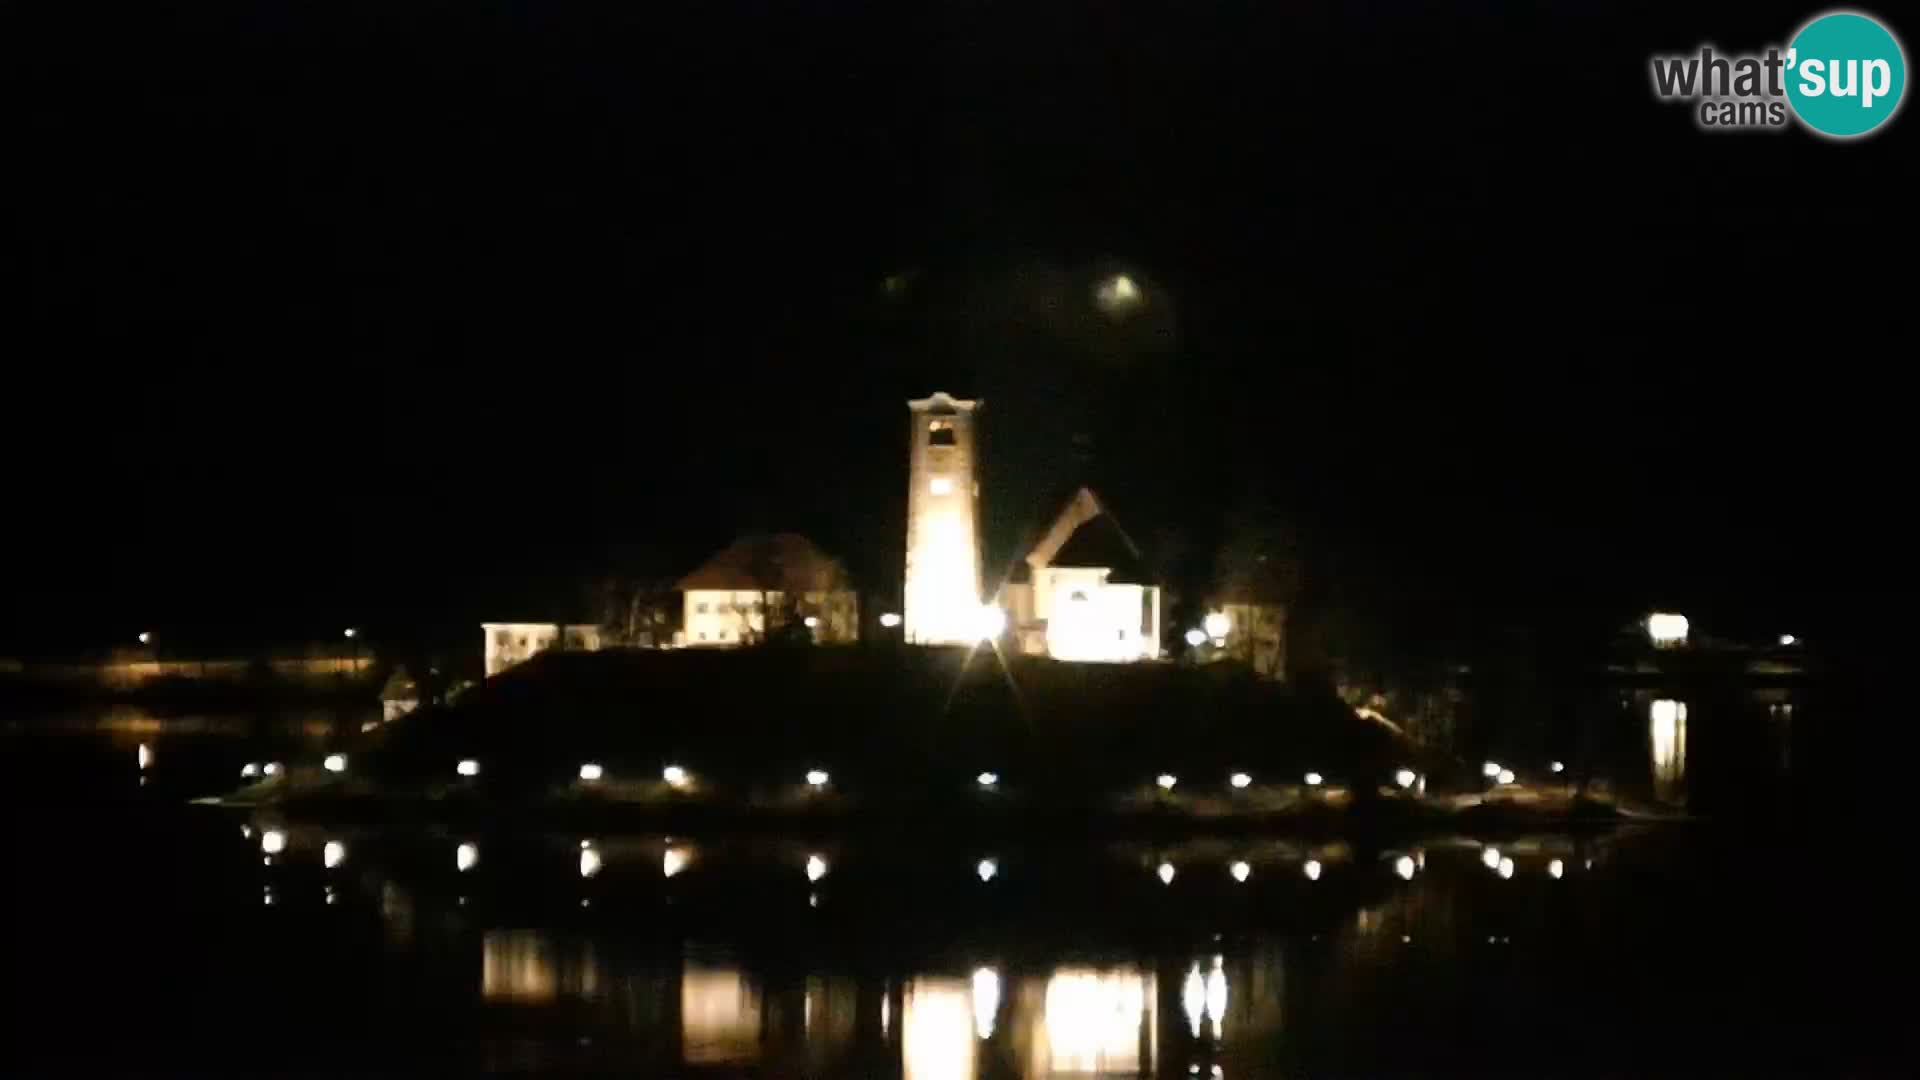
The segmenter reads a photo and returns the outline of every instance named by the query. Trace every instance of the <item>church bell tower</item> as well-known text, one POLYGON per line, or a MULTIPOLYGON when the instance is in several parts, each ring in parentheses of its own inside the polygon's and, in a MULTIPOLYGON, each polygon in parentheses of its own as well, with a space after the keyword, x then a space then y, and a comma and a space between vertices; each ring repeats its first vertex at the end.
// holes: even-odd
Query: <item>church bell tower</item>
POLYGON ((978 636, 981 579, 975 422, 981 401, 956 399, 941 391, 925 399, 910 400, 910 458, 904 591, 904 632, 907 642, 919 644, 971 644, 978 636))

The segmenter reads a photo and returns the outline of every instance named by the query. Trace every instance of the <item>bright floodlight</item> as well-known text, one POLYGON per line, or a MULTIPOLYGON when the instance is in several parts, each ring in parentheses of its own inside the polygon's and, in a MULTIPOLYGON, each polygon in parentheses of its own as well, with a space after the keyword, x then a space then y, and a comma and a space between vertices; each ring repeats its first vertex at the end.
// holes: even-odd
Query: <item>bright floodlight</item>
POLYGON ((976 874, 983 883, 992 881, 997 874, 997 862, 990 858, 984 858, 979 861, 976 867, 976 874))
POLYGON ((1497 869, 1503 856, 1497 847, 1486 847, 1482 853, 1481 860, 1488 869, 1497 869))
POLYGON ((982 771, 976 778, 977 784, 983 788, 991 788, 997 785, 999 779, 998 774, 990 771, 982 771))
POLYGON ((1396 860, 1394 866, 1395 873, 1404 880, 1410 881, 1415 876, 1416 868, 1415 860, 1411 856, 1401 855, 1396 860))
POLYGON ((1482 770, 1483 777, 1491 779, 1497 777, 1503 769, 1497 762, 1488 761, 1483 763, 1482 770))
POLYGON ((1403 768, 1395 772, 1395 782, 1402 788, 1408 788, 1413 786, 1417 779, 1417 774, 1411 769, 1403 768))
POLYGON ((808 784, 817 789, 824 788, 830 781, 830 773, 820 769, 814 769, 807 772, 805 779, 808 784))
POLYGON ((464 777, 476 777, 480 771, 480 765, 477 759, 460 759, 456 766, 457 774, 464 777))
POLYGON ((1318 786, 1322 784, 1324 779, 1320 773, 1311 771, 1306 773, 1304 777, 1305 783, 1309 786, 1318 786))
POLYGON ((242 766, 240 776, 249 778, 258 776, 260 772, 260 764, 251 762, 242 766))
POLYGON ((1510 769, 1502 769, 1497 778, 1499 784, 1506 785, 1510 785, 1516 783, 1516 774, 1510 769))
POLYGON ((1303 866, 1303 871, 1308 880, 1315 881, 1320 879, 1323 868, 1321 863, 1316 859, 1307 859, 1303 866))
POLYGON ((1156 779, 1156 784, 1164 790, 1170 791, 1177 785, 1177 777, 1169 773, 1162 773, 1156 779))
POLYGON ((139 643, 145 645, 150 644, 152 640, 152 633, 143 631, 138 634, 138 639, 139 643))
POLYGON ((270 855, 277 854, 284 851, 287 837, 284 831, 276 829, 264 830, 261 836, 261 850, 263 854, 270 855))
POLYGON ((975 635, 982 640, 989 640, 998 638, 1006 627, 1006 617, 1004 611, 997 606, 988 604, 979 606, 975 614, 975 635))
POLYGON ((1646 618, 1645 626, 1649 637, 1655 645, 1668 645, 1683 644, 1687 640, 1690 626, 1689 621, 1684 615, 1672 613, 1653 613, 1646 618))
POLYGON ((1565 767, 1563 762, 1556 760, 1549 763, 1549 768, 1551 772, 1557 774, 1564 771, 1565 767))
POLYGON ((806 873, 810 882, 816 882, 828 874, 828 863, 821 855, 813 854, 808 857, 806 865, 806 873))
POLYGON ((336 841, 326 841, 323 851, 323 864, 328 870, 337 866, 346 858, 346 849, 343 843, 336 841))
POLYGON ((589 847, 581 850, 578 865, 580 876, 584 878, 591 878, 599 872, 602 862, 601 857, 595 849, 589 847))
POLYGON ((456 867, 458 871, 464 872, 477 865, 479 854, 477 846, 471 843, 463 843, 457 846, 456 855, 456 867))
POLYGON ((263 769, 263 774, 269 777, 279 775, 282 770, 282 765, 278 762, 270 762, 265 765, 263 769))
POLYGON ((347 755, 335 753, 327 756, 323 762, 323 766, 328 772, 341 773, 347 769, 347 755))
POLYGON ((1204 630, 1197 628, 1193 628, 1186 631, 1184 638, 1188 646, 1199 647, 1207 642, 1208 636, 1204 630))
POLYGON ((687 786, 689 779, 688 773, 683 767, 676 765, 668 765, 662 771, 662 778, 668 785, 677 789, 687 786))
POLYGON ((143 770, 149 767, 152 762, 152 752, 150 747, 145 743, 140 743, 137 748, 137 763, 139 768, 143 770))
POLYGON ((1216 611, 1207 614, 1203 621, 1203 627, 1207 636, 1216 639, 1225 638, 1229 634, 1231 627, 1231 618, 1223 611, 1216 611))
POLYGON ((888 612, 881 615, 879 621, 883 627, 891 629, 899 626, 901 622, 901 617, 898 613, 888 612))
POLYGON ((579 765, 578 776, 580 780, 588 782, 600 781, 605 773, 603 767, 598 763, 589 762, 579 765))
POLYGON ((1157 867, 1156 874, 1164 885, 1170 885, 1176 874, 1175 867, 1169 862, 1163 862, 1157 867))
POLYGON ((1564 862, 1557 858, 1550 861, 1548 868, 1548 872, 1551 877, 1557 880, 1562 878, 1564 874, 1564 862))
POLYGON ((1244 789, 1250 786, 1252 777, 1247 773, 1243 772, 1235 772, 1230 777, 1230 784, 1233 788, 1240 789, 1244 789))
POLYGON ((1236 882, 1243 883, 1248 880, 1251 871, 1250 864, 1245 861, 1234 861, 1230 867, 1230 873, 1236 882))

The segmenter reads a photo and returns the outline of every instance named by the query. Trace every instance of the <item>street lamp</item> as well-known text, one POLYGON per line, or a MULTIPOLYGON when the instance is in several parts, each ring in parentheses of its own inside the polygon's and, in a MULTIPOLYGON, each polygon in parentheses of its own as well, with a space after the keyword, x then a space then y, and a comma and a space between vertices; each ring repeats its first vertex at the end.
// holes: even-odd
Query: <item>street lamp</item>
POLYGON ((1207 635, 1214 640, 1218 641, 1227 637, 1231 629, 1231 619, 1223 610, 1207 613, 1203 621, 1203 627, 1207 635))
POLYGON ((142 631, 137 636, 138 642, 143 645, 148 645, 152 643, 153 635, 150 631, 142 631))

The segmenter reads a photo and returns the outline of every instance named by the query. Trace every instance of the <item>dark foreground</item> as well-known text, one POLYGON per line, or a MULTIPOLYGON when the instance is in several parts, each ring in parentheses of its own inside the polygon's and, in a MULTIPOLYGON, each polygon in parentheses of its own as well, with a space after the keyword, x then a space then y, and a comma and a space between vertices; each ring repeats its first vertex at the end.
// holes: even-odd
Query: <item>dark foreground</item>
POLYGON ((6 826, 13 914, 6 976, 13 1013, 0 1070, 12 1074, 317 1074, 621 1073, 638 1076, 917 1077, 1427 1075, 1856 1075, 1894 1072, 1901 995, 1874 977, 1904 968, 1904 934, 1876 901, 1892 855, 1836 836, 1741 835, 1676 825, 1603 836, 1499 837, 1497 855, 1472 835, 1435 835, 1393 848, 1332 839, 1051 840, 987 845, 911 831, 595 835, 404 826, 322 828, 199 808, 130 803, 11 815, 6 826))

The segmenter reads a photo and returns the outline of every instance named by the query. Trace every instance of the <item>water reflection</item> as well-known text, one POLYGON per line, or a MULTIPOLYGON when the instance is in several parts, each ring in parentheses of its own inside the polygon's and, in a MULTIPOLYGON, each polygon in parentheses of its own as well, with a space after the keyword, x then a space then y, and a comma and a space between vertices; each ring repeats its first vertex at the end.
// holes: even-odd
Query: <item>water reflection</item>
POLYGON ((965 979, 936 977, 911 979, 904 988, 901 1029, 902 1057, 905 1080, 965 1080, 974 1076, 974 1042, 975 1024, 971 982, 965 979))
POLYGON ((759 1061, 762 1035, 762 999, 738 968, 714 968, 689 965, 680 980, 681 1043, 686 1064, 744 1064, 759 1061))
POLYGON ((1101 1074, 1136 1074, 1142 1069, 1142 1045, 1153 1035, 1155 998, 1151 975, 1128 969, 1109 970, 1062 968, 1047 980, 1041 1036, 1029 1056, 1029 1075, 1040 1077, 1090 1073, 1101 1074))
POLYGON ((1684 784, 1686 776, 1687 738, 1687 703, 1670 699, 1655 699, 1650 706, 1650 733, 1654 797, 1659 801, 1673 803, 1684 802, 1684 784))

